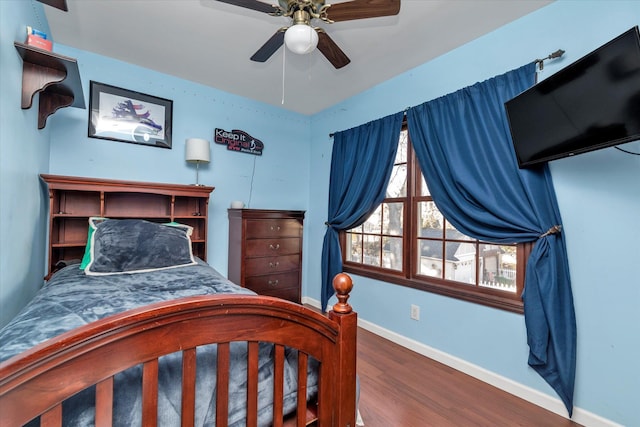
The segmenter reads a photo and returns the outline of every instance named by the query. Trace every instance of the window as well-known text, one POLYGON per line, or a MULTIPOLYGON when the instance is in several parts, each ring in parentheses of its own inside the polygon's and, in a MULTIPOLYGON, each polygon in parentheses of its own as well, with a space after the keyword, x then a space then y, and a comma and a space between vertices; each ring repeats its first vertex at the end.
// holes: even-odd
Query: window
POLYGON ((398 150, 385 199, 364 224, 341 234, 344 270, 352 273, 507 310, 522 313, 523 309, 521 298, 524 280, 524 267, 531 245, 527 244, 510 245, 479 241, 461 233, 441 214, 430 195, 428 187, 416 161, 406 126, 400 134, 398 150))

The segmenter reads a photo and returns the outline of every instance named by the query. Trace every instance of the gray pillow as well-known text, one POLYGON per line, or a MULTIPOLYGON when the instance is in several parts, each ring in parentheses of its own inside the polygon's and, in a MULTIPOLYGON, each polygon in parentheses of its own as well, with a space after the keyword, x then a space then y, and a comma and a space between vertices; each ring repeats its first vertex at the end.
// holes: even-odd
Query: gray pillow
POLYGON ((86 275, 104 275, 147 272, 165 269, 195 265, 190 236, 193 228, 180 224, 162 224, 136 219, 125 219, 121 220, 92 218, 90 221, 95 229, 91 239, 90 261, 84 270, 86 275))

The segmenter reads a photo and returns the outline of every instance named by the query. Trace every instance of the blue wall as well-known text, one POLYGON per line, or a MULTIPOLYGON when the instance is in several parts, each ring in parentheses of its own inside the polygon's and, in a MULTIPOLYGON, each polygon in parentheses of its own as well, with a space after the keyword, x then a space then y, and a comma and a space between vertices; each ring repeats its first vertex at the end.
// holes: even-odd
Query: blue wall
MULTIPOLYGON (((640 425, 640 413, 637 408, 640 391, 640 374, 635 366, 640 355, 640 312, 637 308, 640 295, 638 264, 640 260, 640 158, 609 148, 550 163, 567 241, 578 325, 578 351, 575 402, 578 407, 627 426, 640 425)), ((640 1, 558 1, 449 53, 420 66, 312 117, 311 157, 317 160, 312 164, 310 193, 317 196, 310 200, 307 230, 310 243, 309 259, 320 259, 325 218, 332 144, 329 133, 350 128, 424 102, 523 65, 561 48, 567 51, 562 60, 546 63, 540 79, 548 76, 640 22, 640 1)), ((363 319, 552 396, 553 392, 526 364, 528 352, 523 316, 356 276, 356 285, 351 301, 363 319), (421 320, 417 322, 409 319, 410 303, 421 306, 421 320)), ((309 281, 320 278, 320 267, 311 263, 305 272, 309 281)), ((623 146, 640 153, 640 141, 623 146)), ((316 286, 309 295, 320 300, 320 291, 316 286)))
MULTIPOLYGON (((548 63, 540 77, 545 78, 615 36, 640 23, 640 1, 559 1, 316 115, 307 117, 84 51, 56 45, 55 51, 78 59, 87 105, 89 100, 89 80, 93 80, 174 100, 173 150, 87 138, 87 110, 64 108, 49 118, 46 130, 37 131, 35 109, 19 109, 21 61, 13 47, 13 40, 21 40, 25 24, 47 29, 40 3, 20 0, 1 0, 0 5, 1 112, 0 141, 0 284, 1 324, 5 324, 34 293, 44 273, 45 207, 46 198, 36 174, 45 173, 192 184, 195 178, 195 167, 184 162, 184 140, 189 137, 212 138, 213 128, 242 129, 266 143, 263 157, 234 153, 212 143, 212 163, 201 170, 200 181, 212 186, 209 262, 224 274, 227 268, 227 208, 231 200, 251 201, 250 208, 306 209, 303 295, 320 300, 320 257, 324 228, 332 139, 327 135, 399 111, 509 70, 561 48, 567 51, 562 60, 548 63)), ((640 311, 635 308, 640 296, 638 284, 640 190, 640 158, 610 148, 550 163, 567 240, 578 323, 578 360, 575 402, 577 407, 624 425, 640 425, 636 399, 640 392, 640 373, 634 368, 640 354, 640 311)), ((526 364, 528 354, 523 316, 358 277, 351 301, 364 320, 556 398, 550 388, 526 364), (421 305, 421 322, 409 320, 409 305, 421 305)), ((640 151, 640 142, 625 145, 630 150, 640 151)))
POLYGON ((0 216, 0 325, 7 323, 30 299, 43 282, 45 250, 46 224, 43 220, 48 201, 40 184, 38 174, 47 172, 49 161, 49 129, 37 130, 38 96, 34 100, 32 109, 21 110, 21 95, 22 61, 13 44, 14 40, 25 41, 27 25, 49 32, 48 24, 41 4, 14 0, 1 0, 0 5, 0 216))

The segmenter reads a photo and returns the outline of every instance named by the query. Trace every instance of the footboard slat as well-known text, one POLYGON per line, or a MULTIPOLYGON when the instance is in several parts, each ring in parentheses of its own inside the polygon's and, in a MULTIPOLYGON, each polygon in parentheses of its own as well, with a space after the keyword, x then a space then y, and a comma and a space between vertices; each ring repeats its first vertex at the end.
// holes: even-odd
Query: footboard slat
POLYGON ((298 383, 297 394, 297 427, 304 427, 307 423, 307 407, 306 402, 307 380, 308 358, 307 354, 302 352, 298 351, 298 375, 297 379, 298 383))
POLYGON ((42 414, 40 421, 40 427, 60 427, 62 424, 62 406, 63 405, 59 404, 42 414))
POLYGON ((274 358, 274 389, 273 412, 273 427, 282 427, 283 421, 284 377, 284 365, 285 361, 284 352, 284 346, 280 345, 275 345, 274 358))
POLYGON ((96 427, 111 427, 113 423, 112 409, 113 407, 113 377, 110 377, 96 384, 96 404, 95 423, 96 427))
POLYGON ((183 351, 182 358, 182 391, 181 414, 182 427, 193 426, 195 421, 195 395, 196 373, 196 348, 192 348, 183 351))
POLYGON ((247 405, 246 409, 247 413, 246 423, 247 427, 253 427, 257 426, 257 412, 258 390, 258 372, 259 368, 258 364, 259 360, 259 343, 255 341, 248 342, 247 379, 247 405))
POLYGON ((143 364, 142 404, 142 426, 153 426, 157 425, 158 384, 158 359, 154 359, 143 364))
POLYGON ((229 378, 230 346, 228 342, 226 343, 219 343, 217 346, 217 358, 216 399, 216 426, 227 427, 228 419, 229 378))

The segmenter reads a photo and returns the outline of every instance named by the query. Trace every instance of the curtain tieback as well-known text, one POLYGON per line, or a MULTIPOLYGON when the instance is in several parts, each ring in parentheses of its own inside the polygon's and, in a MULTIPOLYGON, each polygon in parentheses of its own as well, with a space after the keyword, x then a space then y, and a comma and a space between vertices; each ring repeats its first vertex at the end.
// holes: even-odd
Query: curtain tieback
POLYGON ((325 220, 324 225, 330 228, 332 228, 331 224, 327 221, 326 222, 325 220))
POLYGON ((557 234, 561 232, 562 226, 560 225, 554 225, 548 230, 546 232, 539 236, 539 238, 542 238, 552 234, 557 234))

